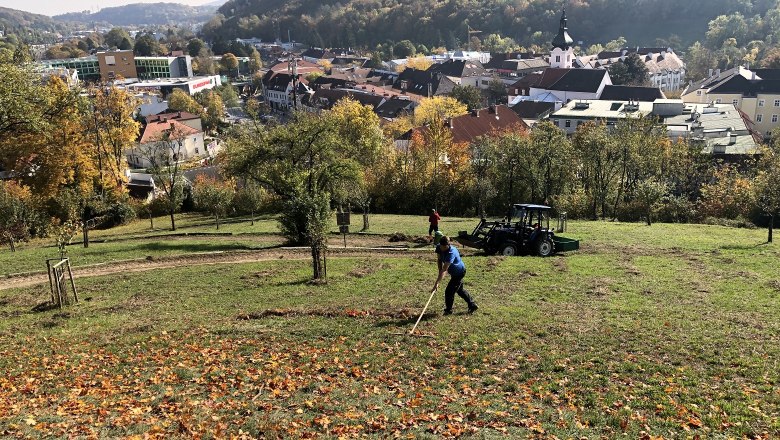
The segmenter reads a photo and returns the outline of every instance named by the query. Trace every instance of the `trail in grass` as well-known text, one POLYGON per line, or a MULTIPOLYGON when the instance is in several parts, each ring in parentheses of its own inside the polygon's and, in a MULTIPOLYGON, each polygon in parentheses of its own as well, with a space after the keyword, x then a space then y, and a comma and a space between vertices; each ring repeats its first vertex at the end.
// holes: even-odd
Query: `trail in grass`
MULTIPOLYGON (((305 260, 311 258, 309 248, 276 248, 253 251, 206 253, 192 254, 158 258, 129 260, 90 266, 73 267, 73 277, 77 278, 139 272, 188 266, 245 263, 286 259, 291 260, 305 260)), ((328 258, 337 258, 366 257, 380 255, 384 257, 408 257, 412 255, 424 253, 431 249, 353 248, 328 250, 328 258)), ((0 279, 0 290, 29 287, 49 282, 47 273, 38 274, 0 279)))

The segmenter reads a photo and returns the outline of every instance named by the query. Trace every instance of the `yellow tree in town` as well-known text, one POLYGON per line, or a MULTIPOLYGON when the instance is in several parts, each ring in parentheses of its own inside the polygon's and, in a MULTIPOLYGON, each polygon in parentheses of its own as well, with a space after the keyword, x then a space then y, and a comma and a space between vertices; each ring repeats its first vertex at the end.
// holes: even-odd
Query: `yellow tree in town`
POLYGON ((450 118, 462 115, 467 113, 467 109, 466 105, 451 97, 447 96, 435 96, 430 98, 425 98, 421 100, 414 113, 414 121, 415 125, 420 126, 433 122, 434 120, 445 121, 450 118))
POLYGON ((419 70, 426 70, 432 66, 433 62, 429 59, 423 56, 416 57, 407 58, 407 61, 405 65, 401 65, 397 68, 400 72, 408 68, 419 70))
POLYGON ((138 137, 140 125, 132 116, 139 101, 125 91, 111 85, 96 87, 91 90, 94 110, 90 123, 96 146, 95 152, 101 182, 109 188, 119 189, 123 187, 126 178, 125 173, 127 166, 125 152, 133 147, 138 137))

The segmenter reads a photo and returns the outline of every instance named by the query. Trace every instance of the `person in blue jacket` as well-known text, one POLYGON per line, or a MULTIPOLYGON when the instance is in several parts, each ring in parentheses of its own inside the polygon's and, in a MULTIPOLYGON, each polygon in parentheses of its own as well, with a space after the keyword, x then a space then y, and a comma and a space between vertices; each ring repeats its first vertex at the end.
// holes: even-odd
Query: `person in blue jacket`
POLYGON ((438 255, 438 276, 434 286, 433 290, 438 290, 439 284, 443 278, 445 273, 449 273, 450 279, 445 290, 445 304, 444 315, 451 315, 455 293, 465 300, 468 305, 468 312, 472 313, 479 308, 462 284, 466 273, 466 268, 458 250, 451 244, 448 236, 442 236, 437 246, 435 251, 438 255))

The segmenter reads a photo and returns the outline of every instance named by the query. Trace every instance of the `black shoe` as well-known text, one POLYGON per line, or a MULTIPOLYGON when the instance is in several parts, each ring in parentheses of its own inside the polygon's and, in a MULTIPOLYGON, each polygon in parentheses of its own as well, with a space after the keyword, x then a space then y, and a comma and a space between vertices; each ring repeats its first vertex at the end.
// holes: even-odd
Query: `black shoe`
POLYGON ((446 315, 451 315, 453 313, 451 309, 444 309, 443 314, 443 315, 448 316, 446 315))
POLYGON ((474 303, 468 307, 468 313, 471 314, 478 310, 479 307, 478 307, 476 303, 474 303))

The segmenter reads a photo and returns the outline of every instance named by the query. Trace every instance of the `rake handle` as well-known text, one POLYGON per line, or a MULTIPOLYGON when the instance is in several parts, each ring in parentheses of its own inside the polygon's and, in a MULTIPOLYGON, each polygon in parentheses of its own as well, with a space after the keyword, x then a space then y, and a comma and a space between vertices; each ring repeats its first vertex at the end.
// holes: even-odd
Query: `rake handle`
POLYGON ((416 322, 409 334, 412 335, 420 322, 429 305, 433 298, 433 297, 437 291, 437 289, 433 289, 429 298, 426 304, 416 322))

